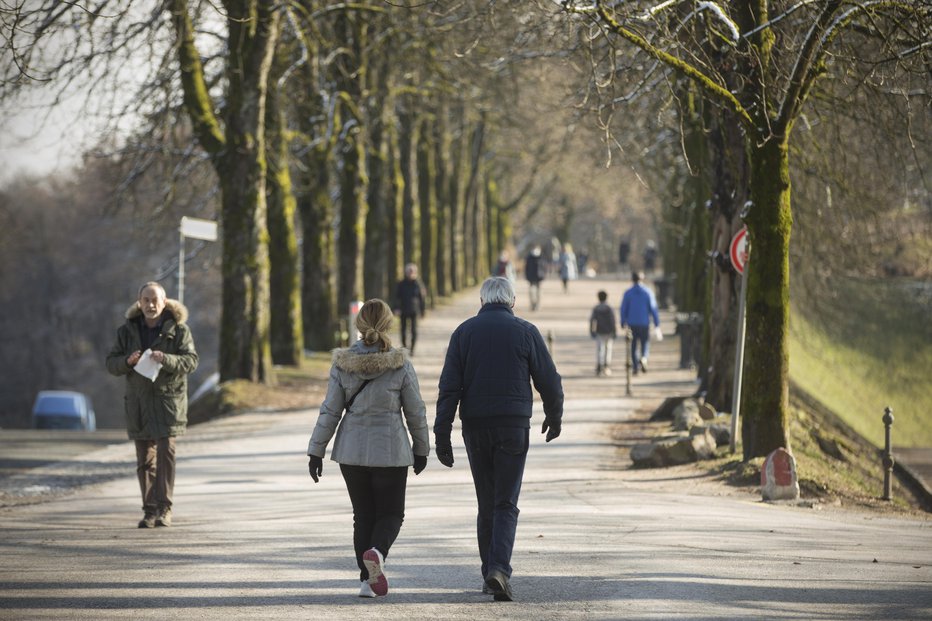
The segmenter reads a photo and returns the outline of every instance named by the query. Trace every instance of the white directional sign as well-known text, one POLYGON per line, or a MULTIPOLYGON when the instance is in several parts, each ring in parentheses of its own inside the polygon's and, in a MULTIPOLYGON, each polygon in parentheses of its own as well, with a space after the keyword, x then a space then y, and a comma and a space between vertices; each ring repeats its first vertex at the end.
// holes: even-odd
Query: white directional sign
POLYGON ((217 241, 217 224, 215 221, 186 217, 181 217, 180 231, 182 235, 188 238, 199 239, 209 241, 217 241))

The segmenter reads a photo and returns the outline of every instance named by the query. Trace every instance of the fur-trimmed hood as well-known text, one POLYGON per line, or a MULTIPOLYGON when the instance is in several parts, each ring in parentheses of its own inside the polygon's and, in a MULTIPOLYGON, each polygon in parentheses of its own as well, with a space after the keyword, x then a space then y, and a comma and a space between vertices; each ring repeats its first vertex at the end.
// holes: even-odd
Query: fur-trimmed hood
MULTIPOLYGON (((165 303, 165 311, 168 311, 173 316, 176 323, 180 324, 185 323, 189 315, 188 311, 185 305, 179 301, 174 299, 166 298, 165 303)), ((142 310, 137 300, 128 308, 125 314, 125 319, 133 319, 142 316, 142 310)))
POLYGON ((332 351, 332 362, 338 368, 344 371, 358 375, 364 378, 370 378, 378 376, 388 371, 401 368, 408 359, 407 350, 393 348, 386 352, 368 351, 357 343, 349 348, 339 348, 332 351))

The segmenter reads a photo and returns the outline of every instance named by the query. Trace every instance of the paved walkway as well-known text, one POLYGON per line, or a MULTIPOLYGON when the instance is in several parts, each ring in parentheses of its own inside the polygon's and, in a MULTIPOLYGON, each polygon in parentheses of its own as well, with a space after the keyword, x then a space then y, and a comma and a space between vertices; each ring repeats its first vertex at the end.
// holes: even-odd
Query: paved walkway
MULTIPOLYGON (((461 441, 454 435, 456 466, 446 470, 432 457, 424 474, 410 477, 406 521, 387 566, 392 592, 382 600, 359 600, 351 542, 352 524, 349 502, 336 465, 326 460, 322 482, 315 486, 307 476, 305 449, 317 412, 244 415, 197 426, 180 443, 174 527, 136 530, 139 503, 129 443, 116 444, 91 454, 92 461, 124 464, 126 475, 47 502, 0 510, 0 619, 394 619, 932 619, 932 520, 881 517, 835 509, 817 510, 766 504, 745 496, 710 496, 699 478, 694 485, 664 485, 661 477, 631 470, 617 432, 640 409, 651 408, 665 396, 693 391, 691 373, 677 370, 677 339, 663 340, 652 356, 651 372, 634 380, 633 397, 624 397, 623 377, 594 378, 593 349, 585 325, 598 288, 606 288, 614 302, 625 288, 622 281, 577 281, 565 296, 556 281, 545 282, 542 310, 530 315, 523 286, 519 288, 518 312, 554 334, 555 359, 565 381, 566 409, 563 436, 549 445, 535 432, 528 462, 514 559, 516 603, 495 603, 481 593, 475 540, 475 500, 461 441)), ((477 291, 469 291, 425 319, 415 362, 432 419, 440 363, 450 330, 478 309, 477 291)))

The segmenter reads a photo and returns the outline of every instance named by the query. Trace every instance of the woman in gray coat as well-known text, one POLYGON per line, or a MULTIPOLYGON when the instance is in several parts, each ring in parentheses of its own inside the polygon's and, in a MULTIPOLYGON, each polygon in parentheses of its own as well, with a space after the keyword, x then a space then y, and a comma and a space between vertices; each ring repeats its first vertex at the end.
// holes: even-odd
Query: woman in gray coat
POLYGON ((316 483, 322 473, 323 458, 331 438, 337 433, 330 459, 338 462, 349 493, 354 515, 354 547, 361 580, 359 597, 373 597, 388 594, 388 583, 384 570, 384 560, 403 523, 407 468, 413 465, 415 474, 419 474, 426 466, 429 449, 429 440, 425 406, 420 394, 417 378, 406 349, 393 349, 388 334, 394 317, 391 308, 379 298, 366 301, 354 322, 362 338, 348 348, 334 350, 327 393, 308 447, 310 475, 316 483))

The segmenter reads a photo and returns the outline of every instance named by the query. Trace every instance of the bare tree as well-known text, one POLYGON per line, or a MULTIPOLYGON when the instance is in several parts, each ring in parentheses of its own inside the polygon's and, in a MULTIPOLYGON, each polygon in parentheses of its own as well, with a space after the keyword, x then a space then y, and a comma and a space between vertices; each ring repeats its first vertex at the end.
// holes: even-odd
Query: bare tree
POLYGON ((585 19, 612 40, 635 47, 653 61, 657 61, 695 82, 705 98, 730 112, 743 134, 750 172, 750 198, 746 218, 754 251, 748 275, 748 327, 747 358, 742 405, 744 416, 742 435, 745 458, 763 455, 787 443, 788 376, 789 246, 792 216, 790 197, 790 136, 817 80, 832 70, 867 61, 903 74, 915 68, 914 79, 928 80, 930 8, 929 4, 879 0, 788 2, 741 0, 724 7, 714 2, 579 2, 567 0, 561 3, 566 12, 585 19), (724 54, 709 52, 724 49, 724 54))

